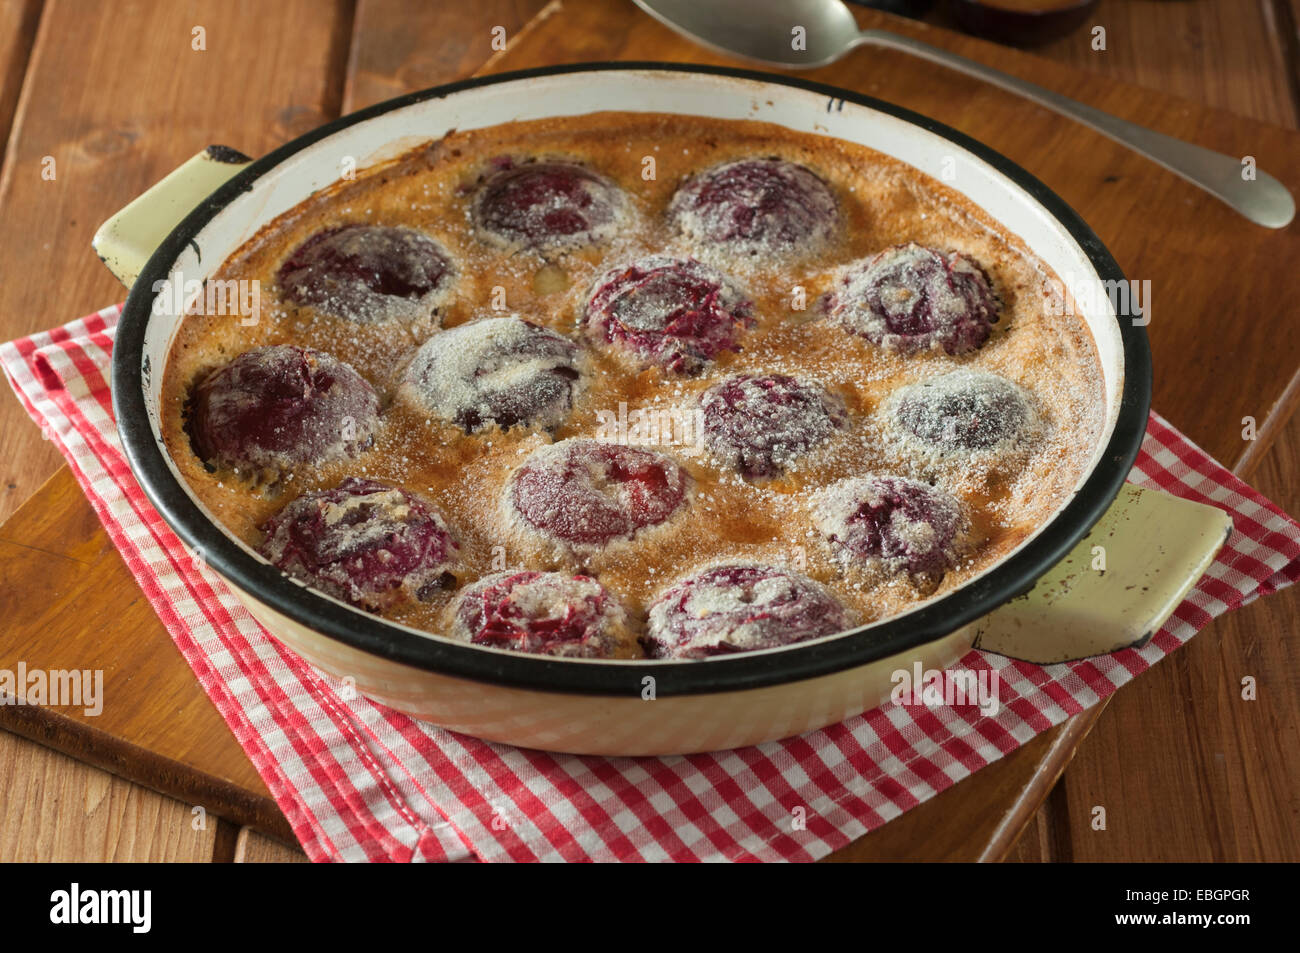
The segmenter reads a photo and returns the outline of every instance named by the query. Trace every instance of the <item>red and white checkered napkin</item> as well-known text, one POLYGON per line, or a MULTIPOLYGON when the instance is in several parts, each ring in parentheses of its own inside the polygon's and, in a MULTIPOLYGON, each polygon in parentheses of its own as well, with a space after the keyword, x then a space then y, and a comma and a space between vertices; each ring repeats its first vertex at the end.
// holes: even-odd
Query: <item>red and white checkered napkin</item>
POLYGON ((336 680, 323 676, 267 635, 219 580, 201 568, 147 502, 124 461, 113 421, 106 375, 119 308, 113 307, 51 331, 0 346, 0 364, 31 415, 63 452, 117 547, 189 664, 267 783, 310 857, 317 860, 732 859, 811 860, 849 843, 1101 699, 1185 642, 1213 618, 1295 581, 1300 574, 1300 527, 1153 414, 1132 482, 1220 507, 1233 515, 1235 530, 1217 561, 1161 631, 1143 648, 1077 663, 1041 667, 971 651, 959 665, 999 671, 1002 710, 984 718, 974 706, 943 708, 887 706, 809 735, 746 749, 683 757, 624 759, 557 755, 490 744, 417 722, 368 700, 343 701, 336 680), (791 824, 801 806, 807 829, 791 824))

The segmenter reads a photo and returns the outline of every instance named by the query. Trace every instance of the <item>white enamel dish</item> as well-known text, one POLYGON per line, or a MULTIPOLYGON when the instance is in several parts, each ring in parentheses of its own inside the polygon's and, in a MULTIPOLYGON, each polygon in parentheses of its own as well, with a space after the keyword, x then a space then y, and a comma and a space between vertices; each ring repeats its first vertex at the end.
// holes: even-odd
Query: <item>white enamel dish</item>
POLYGON ((394 624, 314 592, 282 574, 217 525, 179 475, 161 442, 158 414, 164 366, 181 318, 167 295, 155 302, 158 281, 203 279, 267 223, 338 180, 348 156, 363 170, 449 132, 518 121, 608 111, 642 111, 761 121, 870 146, 938 179, 954 162, 961 172, 947 183, 1018 236, 1059 275, 1099 284, 1124 277, 1096 236, 1070 208, 1030 174, 986 147, 932 120, 847 91, 762 73, 666 64, 587 64, 500 75, 417 93, 344 117, 253 161, 219 147, 197 157, 106 224, 95 241, 104 262, 132 286, 116 337, 113 364, 114 407, 128 460, 146 493, 172 529, 220 575, 273 635, 324 671, 353 678, 360 692, 421 719, 491 740, 554 750, 608 754, 660 754, 734 747, 804 732, 862 712, 888 698, 896 671, 949 666, 974 645, 1042 662, 1075 658, 1140 642, 1159 626, 1213 557, 1225 535, 1223 513, 1158 494, 1120 491, 1143 438, 1152 376, 1145 327, 1094 295, 1083 315, 1097 344, 1104 376, 1105 428, 1096 452, 1072 499, 1014 552, 959 589, 896 617, 840 635, 769 651, 690 662, 559 660, 476 647, 394 624), (1087 534, 1104 514, 1115 546, 1144 578, 1141 598, 1087 568, 1087 534), (1067 573, 1079 598, 1047 598, 1035 584, 1067 573))

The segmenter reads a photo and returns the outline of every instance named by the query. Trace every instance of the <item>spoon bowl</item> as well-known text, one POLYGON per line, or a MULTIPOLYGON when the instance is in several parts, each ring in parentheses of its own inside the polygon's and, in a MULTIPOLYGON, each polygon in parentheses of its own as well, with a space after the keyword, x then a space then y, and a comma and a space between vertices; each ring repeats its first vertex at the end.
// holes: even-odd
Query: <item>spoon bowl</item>
POLYGON ((633 0, 640 8, 663 24, 713 50, 766 65, 792 69, 811 69, 831 64, 841 58, 859 42, 860 31, 851 11, 840 0, 779 0, 773 3, 756 0, 633 0))

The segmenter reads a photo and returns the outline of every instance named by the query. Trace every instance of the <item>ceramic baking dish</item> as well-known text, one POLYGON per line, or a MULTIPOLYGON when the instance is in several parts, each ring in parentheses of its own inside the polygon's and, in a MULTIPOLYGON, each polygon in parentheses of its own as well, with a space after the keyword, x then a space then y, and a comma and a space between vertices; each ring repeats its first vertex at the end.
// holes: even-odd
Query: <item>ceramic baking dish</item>
POLYGON ((154 292, 168 279, 202 280, 262 227, 340 177, 347 156, 364 169, 452 130, 608 110, 658 112, 761 121, 870 146, 937 178, 955 162, 962 172, 948 183, 1019 237, 1059 275, 1109 288, 1125 279, 1111 256, 1079 216, 1033 176, 989 148, 933 120, 849 91, 764 73, 683 65, 636 63, 564 66, 476 79, 405 96, 336 120, 252 162, 230 148, 209 147, 104 225, 94 243, 102 259, 131 289, 115 340, 112 395, 122 441, 135 476, 164 519, 228 584, 271 633, 320 669, 353 680, 361 693, 416 717, 482 738, 545 749, 598 754, 664 754, 733 747, 809 731, 864 711, 888 699, 899 673, 943 669, 975 646, 1033 661, 1063 661, 1142 643, 1164 620, 1213 559, 1230 526, 1219 510, 1123 486, 1144 434, 1152 381, 1144 319, 1117 312, 1104 294, 1080 301, 1104 365, 1104 436, 1071 499, 1015 551, 960 588, 896 617, 839 635, 778 649, 699 661, 560 660, 473 646, 390 623, 305 588, 267 563, 213 522, 167 456, 158 431, 162 369, 181 318, 171 300, 154 292))

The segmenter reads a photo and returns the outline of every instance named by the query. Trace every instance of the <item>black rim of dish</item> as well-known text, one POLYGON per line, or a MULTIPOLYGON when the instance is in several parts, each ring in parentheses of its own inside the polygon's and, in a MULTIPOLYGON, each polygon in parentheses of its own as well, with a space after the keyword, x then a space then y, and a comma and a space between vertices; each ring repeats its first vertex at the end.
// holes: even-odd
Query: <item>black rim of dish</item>
POLYGON ((467 80, 403 96, 332 121, 258 159, 199 204, 155 251, 130 292, 116 333, 112 372, 113 406, 126 456, 143 490, 165 520, 186 544, 201 551, 210 567, 243 591, 310 629, 353 648, 414 668, 485 683, 555 693, 625 697, 642 692, 644 677, 653 675, 656 696, 725 692, 795 682, 863 665, 940 639, 1028 589, 1090 530, 1116 497, 1137 456, 1146 427, 1151 391, 1150 353, 1145 328, 1117 315, 1124 356, 1122 397, 1115 428, 1096 465, 1074 497, 1032 541, 980 577, 945 596, 906 615, 818 642, 758 654, 730 656, 706 661, 570 661, 486 649, 422 636, 313 593, 247 552, 203 514, 168 465, 154 437, 146 408, 142 360, 145 331, 151 315, 154 281, 165 279, 186 245, 221 209, 255 186, 258 179, 296 153, 342 129, 391 111, 474 88, 574 72, 647 71, 714 75, 796 88, 826 96, 829 104, 842 100, 899 118, 962 147, 1002 173, 1054 217, 1081 247, 1102 281, 1123 281, 1124 275, 1101 241, 1070 206, 1026 170, 983 144, 939 122, 884 101, 828 85, 753 70, 655 62, 602 62, 538 68, 467 80))

